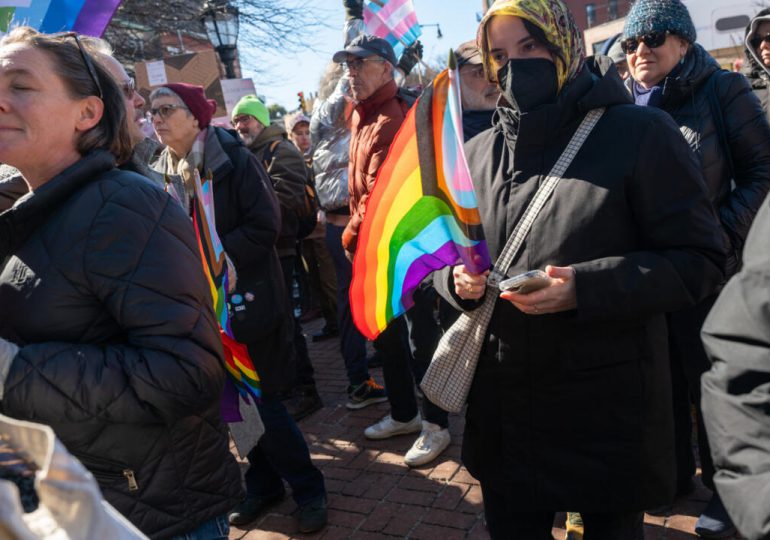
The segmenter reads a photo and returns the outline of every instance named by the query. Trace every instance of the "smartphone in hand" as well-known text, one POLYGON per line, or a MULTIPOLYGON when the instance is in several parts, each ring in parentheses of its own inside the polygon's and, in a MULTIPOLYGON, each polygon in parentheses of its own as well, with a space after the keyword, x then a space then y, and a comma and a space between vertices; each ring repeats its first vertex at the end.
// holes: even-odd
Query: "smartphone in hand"
POLYGON ((504 292, 508 291, 520 294, 528 294, 535 291, 549 286, 551 282, 551 278, 544 272, 540 270, 533 270, 504 280, 499 283, 499 289, 504 292))

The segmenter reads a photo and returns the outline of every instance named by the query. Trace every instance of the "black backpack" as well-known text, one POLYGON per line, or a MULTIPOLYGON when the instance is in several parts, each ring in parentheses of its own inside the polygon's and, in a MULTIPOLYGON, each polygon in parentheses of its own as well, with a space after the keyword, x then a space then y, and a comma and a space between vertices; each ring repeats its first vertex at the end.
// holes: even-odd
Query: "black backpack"
MULTIPOLYGON (((303 204, 296 212, 298 223, 297 240, 302 240, 308 236, 315 228, 317 224, 317 215, 319 208, 317 195, 310 171, 306 171, 305 179, 304 200, 303 204)), ((271 143, 265 150, 263 157, 263 166, 269 175, 269 168, 274 158, 275 149, 283 141, 279 139, 271 143)))

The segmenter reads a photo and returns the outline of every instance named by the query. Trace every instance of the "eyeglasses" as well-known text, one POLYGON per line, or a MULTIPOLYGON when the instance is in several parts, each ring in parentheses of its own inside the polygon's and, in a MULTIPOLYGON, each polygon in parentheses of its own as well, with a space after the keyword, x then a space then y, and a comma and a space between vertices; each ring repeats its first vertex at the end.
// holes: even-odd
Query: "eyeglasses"
POLYGON ((369 61, 373 61, 381 63, 385 61, 378 58, 367 57, 365 58, 356 58, 352 60, 346 61, 343 63, 347 66, 348 70, 352 70, 359 71, 363 68, 365 62, 369 61))
POLYGON ((130 78, 120 83, 120 87, 124 94, 127 100, 131 100, 134 98, 136 90, 136 82, 134 78, 130 78))
POLYGON ((624 39, 620 42, 621 48, 625 54, 632 54, 636 52, 641 41, 643 43, 648 47, 652 49, 660 47, 665 43, 666 39, 670 32, 666 31, 664 32, 651 32, 637 37, 624 39))
POLYGON ((232 119, 231 123, 234 127, 241 123, 245 123, 249 121, 250 118, 254 118, 250 115, 245 115, 245 114, 236 117, 232 119))
POLYGON ((751 46, 755 49, 758 49, 763 42, 769 44, 770 44, 770 33, 769 33, 762 37, 757 36, 753 37, 750 41, 751 46))
POLYGON ((150 108, 149 112, 152 118, 159 114, 161 118, 164 119, 168 118, 176 109, 180 109, 189 110, 187 107, 182 105, 165 104, 155 108, 150 108))
POLYGON ((79 36, 76 32, 65 32, 56 34, 55 37, 64 39, 71 37, 73 38, 78 48, 89 75, 96 87, 98 92, 98 97, 102 99, 104 98, 102 89, 93 61, 85 50, 79 36))

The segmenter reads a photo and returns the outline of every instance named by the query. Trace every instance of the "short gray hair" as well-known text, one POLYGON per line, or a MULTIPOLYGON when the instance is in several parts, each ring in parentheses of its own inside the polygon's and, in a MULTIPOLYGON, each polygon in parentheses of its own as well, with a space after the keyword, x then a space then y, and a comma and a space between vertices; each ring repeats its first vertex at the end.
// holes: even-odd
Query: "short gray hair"
POLYGON ((175 92, 169 88, 165 87, 159 87, 152 91, 149 97, 150 103, 154 100, 158 98, 166 97, 170 97, 176 99, 180 105, 186 105, 183 99, 175 92))

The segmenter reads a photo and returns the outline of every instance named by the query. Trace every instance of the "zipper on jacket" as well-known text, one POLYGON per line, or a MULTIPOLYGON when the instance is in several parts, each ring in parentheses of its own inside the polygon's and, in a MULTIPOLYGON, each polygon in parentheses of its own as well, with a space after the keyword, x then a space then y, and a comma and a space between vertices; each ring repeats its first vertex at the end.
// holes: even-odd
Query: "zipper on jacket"
POLYGON ((124 469, 122 472, 123 476, 127 479, 129 491, 138 491, 138 484, 135 477, 134 471, 130 469, 124 469))

